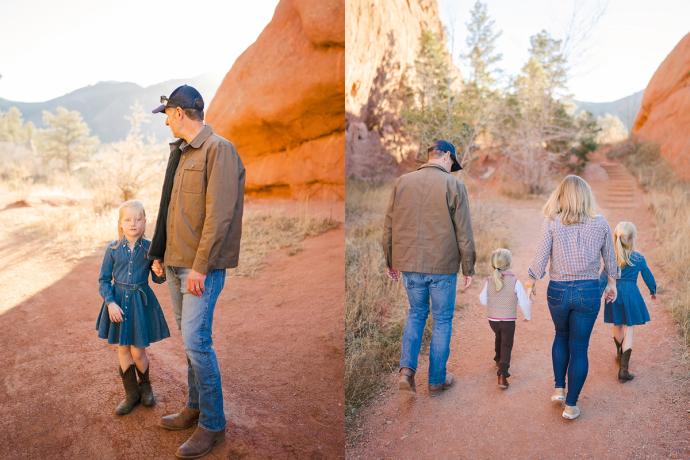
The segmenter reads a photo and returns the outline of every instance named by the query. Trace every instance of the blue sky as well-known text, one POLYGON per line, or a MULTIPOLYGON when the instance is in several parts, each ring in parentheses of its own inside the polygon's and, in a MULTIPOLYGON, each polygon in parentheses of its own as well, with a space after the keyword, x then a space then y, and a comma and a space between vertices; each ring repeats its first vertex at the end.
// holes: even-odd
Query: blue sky
MULTIPOLYGON (((597 102, 611 101, 628 95, 645 88, 658 66, 679 41, 690 31, 690 0, 608 0, 485 0, 489 14, 495 21, 495 27, 504 31, 498 42, 498 51, 503 54, 503 60, 500 64, 507 74, 515 75, 526 61, 530 36, 545 28, 554 38, 563 38, 566 34, 572 13, 577 5, 580 18, 589 18, 597 11, 604 11, 587 40, 581 43, 581 52, 571 64, 572 72, 569 82, 569 89, 576 99, 597 102)), ((466 25, 474 0, 439 0, 439 12, 447 30, 455 35, 454 58, 466 75, 466 63, 459 61, 458 54, 465 49, 466 25)))
POLYGON ((279 0, 253 0, 249 2, 214 0, 198 0, 193 2, 182 0, 2 0, 0 21, 0 97, 17 101, 43 101, 103 80, 130 81, 144 86, 175 78, 188 78, 204 73, 225 74, 239 55, 253 43, 272 17, 279 0))

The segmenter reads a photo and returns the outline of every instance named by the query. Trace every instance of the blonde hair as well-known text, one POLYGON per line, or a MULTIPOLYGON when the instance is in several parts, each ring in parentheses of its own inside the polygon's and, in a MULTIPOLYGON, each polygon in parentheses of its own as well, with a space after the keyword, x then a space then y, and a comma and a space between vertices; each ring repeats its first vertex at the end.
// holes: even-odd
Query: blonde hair
POLYGON ((552 193, 543 208, 544 215, 552 219, 560 215, 561 222, 565 225, 569 225, 584 222, 587 217, 594 217, 595 200, 590 186, 585 180, 576 175, 567 175, 552 193))
POLYGON ((503 287, 503 271, 511 267, 512 257, 510 250, 503 248, 499 248, 494 250, 491 256, 491 264, 494 270, 493 273, 493 280, 497 291, 500 291, 503 287))
POLYGON ((122 222, 126 209, 134 209, 140 212, 143 217, 146 217, 144 206, 142 202, 138 200, 128 200, 121 204, 118 210, 118 221, 117 226, 118 240, 111 247, 115 248, 125 235, 122 229, 122 222))
POLYGON ((634 245, 637 234, 636 228, 634 224, 626 221, 622 221, 617 224, 614 231, 614 247, 618 265, 622 268, 626 266, 633 266, 631 259, 631 255, 634 250, 634 245))

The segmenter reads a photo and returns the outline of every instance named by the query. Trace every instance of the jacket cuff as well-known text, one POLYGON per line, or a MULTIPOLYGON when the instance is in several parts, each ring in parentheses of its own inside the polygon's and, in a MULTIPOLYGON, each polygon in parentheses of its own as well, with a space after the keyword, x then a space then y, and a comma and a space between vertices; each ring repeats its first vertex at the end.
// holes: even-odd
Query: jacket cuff
POLYGON ((208 270, 208 261, 200 259, 201 258, 196 258, 193 263, 192 269, 197 272, 201 274, 206 275, 208 270))

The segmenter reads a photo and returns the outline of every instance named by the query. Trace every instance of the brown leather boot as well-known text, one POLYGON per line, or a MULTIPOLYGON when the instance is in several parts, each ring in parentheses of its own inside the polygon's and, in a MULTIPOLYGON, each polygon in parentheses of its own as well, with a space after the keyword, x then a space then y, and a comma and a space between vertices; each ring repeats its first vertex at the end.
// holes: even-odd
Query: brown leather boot
POLYGON ((454 375, 447 371, 445 381, 443 384, 439 384, 429 385, 429 392, 431 396, 437 396, 443 391, 449 388, 453 385, 454 381, 454 375))
POLYGON ((141 373, 137 367, 136 370, 137 374, 139 377, 139 390, 141 397, 141 402, 144 406, 149 407, 155 405, 156 401, 153 393, 149 378, 149 374, 150 364, 144 373, 141 373))
POLYGON ((634 379, 634 375, 629 373, 628 369, 629 367, 629 363, 631 355, 632 349, 629 349, 622 353, 621 359, 618 376, 619 381, 623 382, 623 383, 634 379))
POLYGON ((622 352, 622 342, 618 342, 616 338, 614 336, 613 339, 615 343, 617 351, 616 360, 616 362, 619 366, 620 364, 622 352))
POLYGON ((167 415, 162 417, 159 423, 159 426, 165 429, 175 431, 187 429, 197 425, 200 412, 198 409, 194 409, 186 407, 178 413, 167 415))
POLYGON ((187 441, 178 448, 175 454, 177 458, 189 459, 198 458, 203 456, 210 452, 214 446, 224 441, 225 437, 225 430, 217 432, 209 431, 197 425, 197 428, 187 441))
POLYGON ((415 373, 412 369, 408 368, 401 368, 399 372, 399 390, 404 391, 416 392, 416 386, 414 378, 415 373))
POLYGON ((140 400, 140 396, 134 364, 132 364, 123 372, 121 368, 118 367, 125 391, 126 397, 118 405, 115 411, 116 415, 125 415, 131 412, 135 406, 139 404, 140 400))
POLYGON ((509 387, 509 383, 507 379, 507 376, 500 374, 498 376, 498 386, 503 389, 507 389, 509 387))

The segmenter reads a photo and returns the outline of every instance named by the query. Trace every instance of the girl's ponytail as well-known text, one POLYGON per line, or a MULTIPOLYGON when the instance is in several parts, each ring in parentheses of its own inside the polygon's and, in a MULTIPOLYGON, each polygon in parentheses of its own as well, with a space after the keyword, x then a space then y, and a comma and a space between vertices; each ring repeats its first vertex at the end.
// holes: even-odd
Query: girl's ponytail
POLYGON ((614 249, 616 256, 617 263, 621 268, 634 265, 631 260, 631 255, 634 250, 634 245, 637 231, 635 225, 630 222, 623 221, 618 223, 614 231, 614 249))
POLYGON ((503 287, 503 275, 499 269, 498 268, 494 268, 493 277, 496 290, 496 291, 500 291, 503 287))
POLYGON ((491 256, 491 264, 494 270, 493 273, 493 280, 495 285, 496 291, 500 291, 504 287, 503 276, 504 278, 503 271, 510 268, 512 260, 511 254, 508 249, 500 248, 494 251, 491 256))

